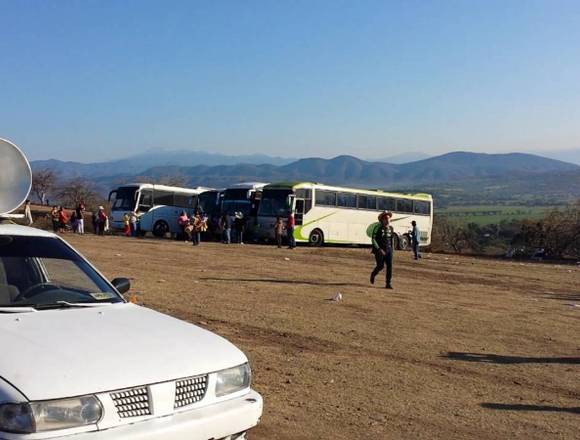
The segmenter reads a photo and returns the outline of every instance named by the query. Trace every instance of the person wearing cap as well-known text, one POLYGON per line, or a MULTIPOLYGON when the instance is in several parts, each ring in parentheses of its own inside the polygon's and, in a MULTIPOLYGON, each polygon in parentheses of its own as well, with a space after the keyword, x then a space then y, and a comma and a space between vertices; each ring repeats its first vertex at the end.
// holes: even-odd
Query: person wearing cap
POLYGON ((371 284, 374 284, 376 276, 386 267, 386 289, 392 289, 392 274, 393 260, 394 238, 394 232, 393 228, 389 223, 392 216, 391 212, 384 211, 378 216, 379 224, 375 226, 372 235, 372 252, 374 253, 376 261, 376 266, 371 273, 370 280, 371 284))

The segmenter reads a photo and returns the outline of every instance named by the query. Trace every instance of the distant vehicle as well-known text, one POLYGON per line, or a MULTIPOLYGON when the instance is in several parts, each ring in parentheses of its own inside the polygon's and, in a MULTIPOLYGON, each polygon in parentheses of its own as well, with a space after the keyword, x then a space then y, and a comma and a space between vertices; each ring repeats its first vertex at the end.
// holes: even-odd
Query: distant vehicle
POLYGON ((247 432, 259 422, 263 408, 262 397, 251 388, 251 370, 246 356, 235 346, 221 337, 197 326, 129 302, 122 296, 130 290, 129 278, 115 278, 110 282, 71 246, 57 235, 39 229, 3 222, 3 217, 14 218, 12 213, 27 198, 31 185, 31 173, 26 157, 12 144, 0 138, 0 169, 15 172, 4 173, 0 190, 0 347, 0 439, 64 439, 68 440, 157 439, 169 440, 246 439, 247 432))
POLYGON ((198 195, 211 189, 202 187, 192 188, 184 188, 144 183, 137 183, 122 186, 110 192, 109 197, 111 204, 110 224, 112 229, 123 230, 123 217, 125 213, 135 212, 139 219, 139 230, 142 235, 150 231, 156 236, 161 237, 169 233, 180 233, 177 218, 184 209, 190 217, 198 205, 198 195))
POLYGON ((431 235, 433 220, 433 200, 430 194, 403 194, 386 192, 379 190, 365 190, 305 182, 269 184, 263 188, 262 198, 258 213, 255 234, 258 238, 269 240, 274 239, 274 224, 278 215, 285 220, 290 210, 294 212, 296 224, 294 236, 297 242, 307 242, 315 246, 320 246, 325 243, 350 244, 371 244, 371 236, 373 228, 378 222, 378 214, 382 211, 392 211, 391 223, 396 235, 396 245, 398 249, 409 249, 410 243, 411 220, 415 220, 420 231, 420 246, 428 246, 431 242, 431 235))
POLYGON ((240 212, 246 217, 256 217, 263 189, 268 183, 252 182, 245 182, 232 185, 224 190, 222 196, 222 203, 221 210, 225 213, 232 214, 236 212, 240 212))

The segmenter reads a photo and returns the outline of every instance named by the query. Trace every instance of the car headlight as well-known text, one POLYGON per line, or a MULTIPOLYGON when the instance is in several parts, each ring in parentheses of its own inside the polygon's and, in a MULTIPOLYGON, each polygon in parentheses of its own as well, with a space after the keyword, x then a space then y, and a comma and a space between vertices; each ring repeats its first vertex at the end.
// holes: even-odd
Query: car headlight
POLYGON ((80 397, 67 399, 24 403, 9 403, 0 405, 0 431, 19 433, 31 433, 78 427, 97 423, 102 415, 102 406, 95 396, 84 396, 80 397))
POLYGON ((245 364, 232 368, 220 371, 217 374, 216 388, 215 391, 216 397, 221 397, 244 389, 250 387, 251 381, 251 370, 249 364, 245 362, 245 364))

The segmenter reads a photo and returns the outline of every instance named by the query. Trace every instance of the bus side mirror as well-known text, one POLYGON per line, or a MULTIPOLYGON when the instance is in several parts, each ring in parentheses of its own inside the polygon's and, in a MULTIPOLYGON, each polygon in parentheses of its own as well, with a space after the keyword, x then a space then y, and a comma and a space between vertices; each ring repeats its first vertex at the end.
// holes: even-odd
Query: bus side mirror
POLYGON ((130 280, 127 278, 116 278, 111 281, 111 283, 117 290, 120 294, 123 294, 129 291, 131 286, 130 284, 130 280))

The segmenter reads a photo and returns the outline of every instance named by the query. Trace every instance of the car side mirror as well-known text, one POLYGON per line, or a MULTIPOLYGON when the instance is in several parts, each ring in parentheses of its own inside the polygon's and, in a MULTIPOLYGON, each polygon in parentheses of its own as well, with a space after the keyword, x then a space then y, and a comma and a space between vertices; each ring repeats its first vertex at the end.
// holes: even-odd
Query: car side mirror
POLYGON ((120 277, 122 278, 116 278, 111 281, 111 283, 117 290, 120 294, 123 294, 129 291, 131 286, 130 281, 128 278, 124 278, 120 277))

